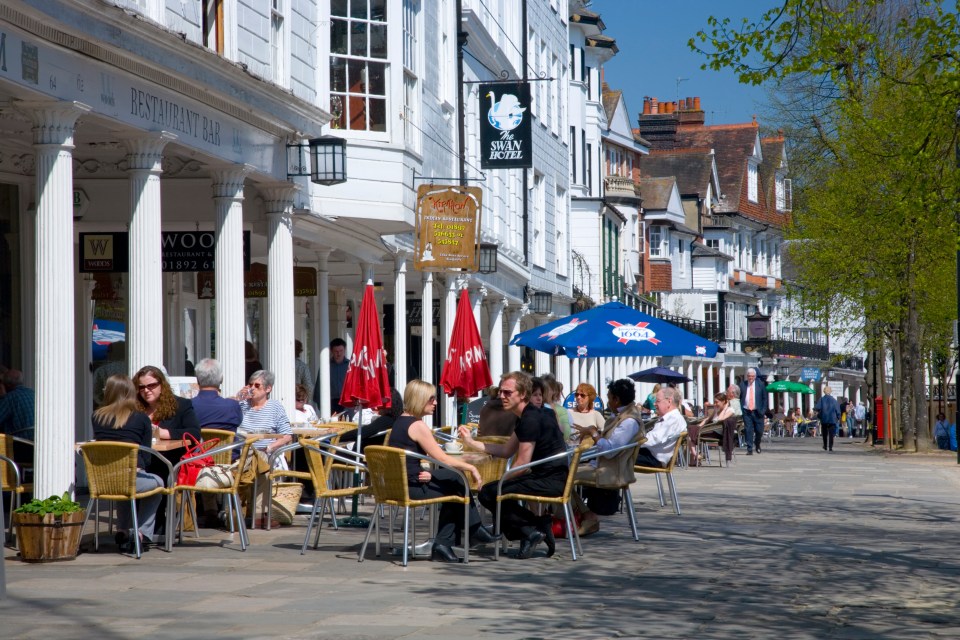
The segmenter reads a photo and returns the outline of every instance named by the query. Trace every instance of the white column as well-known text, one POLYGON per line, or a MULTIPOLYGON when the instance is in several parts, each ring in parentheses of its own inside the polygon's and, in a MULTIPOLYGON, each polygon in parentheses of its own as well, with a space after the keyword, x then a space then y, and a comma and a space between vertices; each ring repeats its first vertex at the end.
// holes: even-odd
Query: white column
POLYGON ((317 408, 323 421, 329 419, 332 413, 331 402, 329 397, 330 379, 330 316, 329 293, 329 272, 328 261, 330 250, 317 251, 318 265, 317 286, 318 292, 316 306, 317 326, 315 355, 318 366, 318 373, 315 390, 315 396, 319 397, 320 402, 317 408))
POLYGON ((175 135, 164 132, 158 134, 126 139, 128 154, 126 158, 130 197, 128 320, 126 338, 129 370, 132 374, 145 365, 159 366, 164 362, 162 245, 161 232, 161 189, 160 182, 162 151, 167 143, 176 139, 175 135))
POLYGON ((481 285, 480 287, 469 293, 473 313, 475 322, 482 341, 483 335, 483 330, 482 315, 483 303, 488 294, 486 287, 481 285))
MULTIPOLYGON (((442 338, 441 345, 442 353, 437 355, 441 362, 445 361, 448 354, 456 311, 458 296, 461 286, 460 278, 448 274, 446 278, 444 303, 442 310, 442 338)), ((442 425, 458 425, 456 414, 456 396, 449 396, 444 393, 441 411, 442 425)))
POLYGON ((251 167, 212 168, 212 183, 216 214, 215 278, 216 304, 216 358, 222 365, 224 377, 222 388, 225 395, 231 395, 245 385, 245 312, 243 272, 243 213, 242 208, 244 180, 251 167))
POLYGON ((182 299, 181 273, 169 273, 163 278, 166 301, 164 308, 164 345, 165 351, 164 362, 169 375, 176 376, 184 375, 185 356, 182 323, 183 310, 182 299))
MULTIPOLYGON (((423 274, 423 284, 421 308, 422 349, 421 360, 421 379, 426 382, 433 383, 433 369, 434 365, 433 346, 434 337, 433 332, 433 274, 428 272, 423 274)), ((424 416, 424 420, 429 426, 433 425, 433 415, 424 416)))
POLYGON ((729 377, 728 381, 727 386, 736 385, 736 374, 735 367, 731 366, 729 370, 729 377))
MULTIPOLYGON (((719 388, 717 389, 717 393, 721 392, 726 390, 726 371, 725 366, 721 363, 718 369, 718 380, 719 388)), ((712 403, 712 396, 710 400, 712 403)))
MULTIPOLYGON (((538 351, 534 351, 534 376, 542 376, 545 374, 550 372, 550 362, 551 356, 549 353, 538 351)), ((537 318, 535 321, 536 326, 541 326, 549 321, 547 318, 537 318)))
POLYGON ((295 319, 293 270, 292 209, 296 187, 290 183, 282 183, 260 189, 265 201, 268 224, 267 312, 268 316, 267 355, 265 366, 276 376, 271 398, 280 402, 291 417, 295 410, 295 319))
POLYGON ((687 384, 687 392, 684 396, 691 399, 695 397, 697 381, 695 375, 694 362, 691 360, 687 360, 683 363, 685 366, 685 375, 692 380, 687 384))
POLYGON ((407 262, 406 252, 402 251, 395 257, 394 310, 394 352, 393 357, 395 377, 394 385, 402 394, 407 382, 407 346, 408 336, 406 298, 406 284, 407 262))
MULTIPOLYGON (((708 363, 707 370, 707 378, 706 385, 707 387, 706 402, 713 402, 713 399, 716 394, 714 380, 714 364, 712 361, 708 363)), ((702 408, 703 404, 700 405, 702 408)))
MULTIPOLYGON (((511 338, 520 332, 521 328, 521 320, 527 311, 527 305, 525 304, 518 307, 511 307, 508 312, 508 333, 511 338)), ((520 370, 521 362, 521 347, 512 345, 507 347, 508 355, 508 367, 509 371, 516 371, 520 370)))
POLYGON ((492 300, 490 307, 490 315, 489 328, 490 334, 489 363, 491 375, 494 384, 498 384, 500 378, 504 372, 503 366, 504 358, 504 341, 503 324, 504 314, 508 304, 508 300, 502 296, 492 300))
POLYGON ((74 126, 78 117, 90 109, 79 103, 20 103, 33 121, 33 140, 35 153, 36 197, 35 271, 36 278, 34 370, 35 374, 35 421, 36 425, 34 495, 44 497, 74 490, 74 452, 76 391, 73 384, 62 383, 76 374, 75 293, 64 289, 73 285, 75 268, 73 231, 72 162, 74 126))

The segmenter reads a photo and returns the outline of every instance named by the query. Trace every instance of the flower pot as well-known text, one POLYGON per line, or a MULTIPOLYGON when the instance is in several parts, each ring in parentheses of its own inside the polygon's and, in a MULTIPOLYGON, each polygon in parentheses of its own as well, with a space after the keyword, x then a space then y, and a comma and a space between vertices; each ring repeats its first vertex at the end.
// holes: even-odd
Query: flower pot
POLYGON ((85 510, 57 516, 49 513, 42 516, 35 514, 17 513, 13 514, 17 532, 17 537, 21 560, 28 562, 51 562, 75 559, 78 552, 82 528, 86 515, 85 510))

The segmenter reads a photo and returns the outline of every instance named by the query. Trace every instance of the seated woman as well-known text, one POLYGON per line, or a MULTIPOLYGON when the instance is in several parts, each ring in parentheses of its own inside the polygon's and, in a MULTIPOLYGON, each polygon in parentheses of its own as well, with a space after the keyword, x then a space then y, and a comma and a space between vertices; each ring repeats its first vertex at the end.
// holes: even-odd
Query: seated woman
POLYGON ((575 407, 570 413, 570 418, 574 427, 572 435, 575 439, 579 439, 580 428, 590 429, 594 428, 602 432, 605 422, 603 415, 593 407, 597 394, 596 390, 590 383, 581 383, 576 388, 574 395, 575 407))
POLYGON ((295 396, 295 411, 294 422, 301 423, 309 423, 319 420, 314 407, 308 404, 309 394, 307 386, 300 384, 296 385, 295 396))
POLYGON ((132 381, 138 391, 138 410, 148 415, 153 425, 158 426, 158 439, 180 440, 186 432, 200 440, 200 425, 195 413, 190 399, 178 397, 174 394, 164 373, 160 368, 153 366, 144 366, 134 375, 132 381))
MULTIPOLYGON (((132 381, 126 375, 111 375, 104 384, 103 403, 93 414, 92 419, 94 440, 99 441, 124 442, 148 447, 152 446, 152 427, 149 417, 138 409, 137 392, 132 381)), ((157 510, 163 498, 162 493, 138 500, 137 515, 142 552, 153 540, 157 510)), ((114 538, 121 552, 134 549, 131 509, 121 506, 118 510, 118 528, 114 538)), ((139 452, 136 476, 136 488, 139 493, 164 486, 163 480, 158 476, 146 471, 151 457, 148 453, 139 452)))
MULTIPOLYGON (((698 429, 709 423, 722 422, 722 429, 718 435, 718 439, 723 450, 727 462, 732 460, 736 437, 736 428, 737 416, 735 415, 725 392, 720 392, 714 396, 714 410, 712 415, 696 424, 698 429)), ((703 438, 714 438, 704 433, 703 438)))
MULTIPOLYGON (((395 420, 390 439, 390 446, 428 456, 471 475, 479 487, 483 483, 477 468, 461 459, 447 455, 442 447, 437 443, 433 433, 421 417, 433 413, 437 402, 435 388, 432 384, 419 380, 412 380, 406 386, 403 398, 404 412, 395 420)), ((458 475, 448 469, 440 468, 428 470, 421 469, 420 460, 411 457, 406 460, 410 499, 416 500, 451 495, 465 495, 467 489, 458 475)), ((437 531, 432 550, 432 559, 443 562, 458 562, 459 558, 453 552, 452 547, 461 543, 464 518, 463 505, 447 503, 440 505, 437 531)), ((478 510, 471 500, 469 508, 469 534, 470 542, 484 543, 496 541, 496 537, 482 525, 478 510)))

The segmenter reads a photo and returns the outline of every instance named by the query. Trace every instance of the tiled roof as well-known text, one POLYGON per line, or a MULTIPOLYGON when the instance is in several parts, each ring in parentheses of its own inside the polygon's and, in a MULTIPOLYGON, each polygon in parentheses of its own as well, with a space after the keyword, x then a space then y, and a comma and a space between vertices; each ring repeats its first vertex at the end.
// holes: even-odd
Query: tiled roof
POLYGON ((676 178, 678 189, 681 194, 695 194, 704 197, 711 181, 712 163, 713 158, 710 152, 710 148, 694 148, 681 150, 665 151, 652 150, 649 154, 641 157, 639 164, 640 173, 644 177, 657 178, 672 176, 676 178))
POLYGON ((676 181, 673 176, 667 177, 645 178, 640 179, 641 196, 644 209, 653 210, 666 210, 668 205, 671 192, 676 181))
POLYGON ((749 209, 756 207, 757 203, 748 203, 745 192, 747 174, 747 160, 752 154, 758 131, 758 125, 754 123, 708 126, 692 128, 682 128, 677 131, 677 146, 681 148, 714 148, 721 192, 726 198, 720 207, 735 211, 740 211, 748 215, 759 214, 759 210, 750 212, 742 207, 749 209))
POLYGON ((714 257, 729 261, 733 260, 732 257, 718 250, 706 246, 698 242, 692 243, 693 249, 692 253, 693 257, 714 257))

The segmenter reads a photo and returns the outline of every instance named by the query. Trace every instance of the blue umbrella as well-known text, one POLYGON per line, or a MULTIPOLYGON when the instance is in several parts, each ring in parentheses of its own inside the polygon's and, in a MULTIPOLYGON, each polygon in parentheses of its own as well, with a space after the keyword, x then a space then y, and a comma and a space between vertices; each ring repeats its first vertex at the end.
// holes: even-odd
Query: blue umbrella
POLYGON ((653 367, 630 374, 628 377, 636 381, 654 383, 680 383, 692 381, 687 376, 664 367, 653 367))
POLYGON ((555 355, 565 355, 570 358, 653 356, 691 356, 714 357, 719 349, 717 344, 665 321, 644 313, 618 302, 611 302, 517 334, 510 341, 510 345, 523 346, 555 355))

